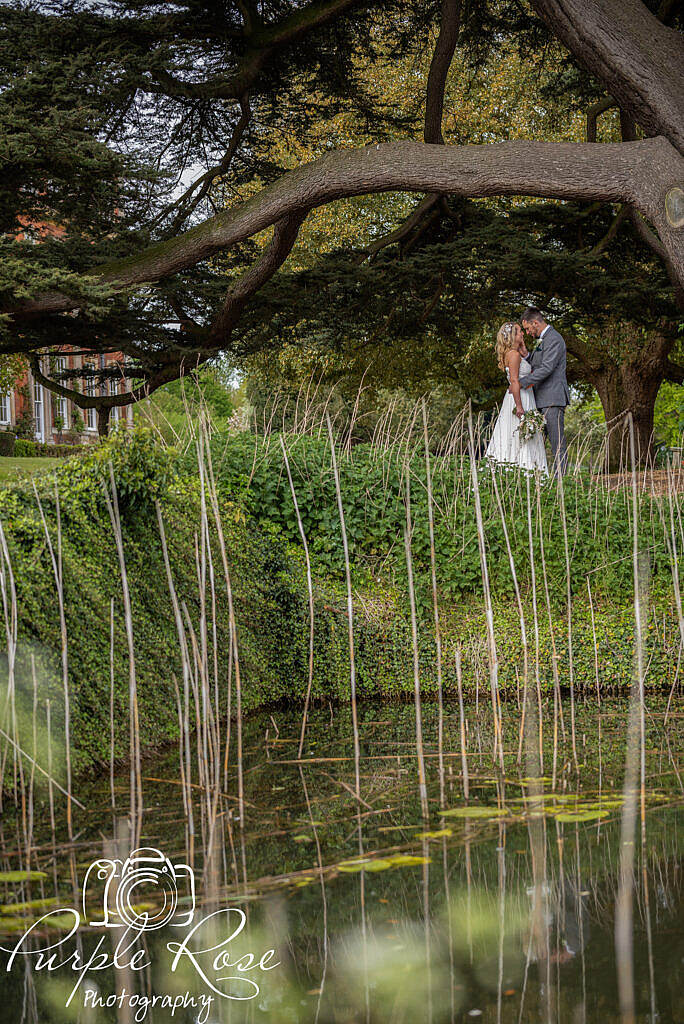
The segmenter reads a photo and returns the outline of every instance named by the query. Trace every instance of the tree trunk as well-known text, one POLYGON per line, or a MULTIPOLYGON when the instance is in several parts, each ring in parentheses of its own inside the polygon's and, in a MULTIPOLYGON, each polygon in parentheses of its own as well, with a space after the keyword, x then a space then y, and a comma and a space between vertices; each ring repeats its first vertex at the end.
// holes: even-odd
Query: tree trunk
POLYGON ((101 406, 97 408, 97 421, 98 435, 103 438, 108 436, 109 426, 109 422, 111 410, 109 406, 101 406))
POLYGON ((631 363, 613 364, 602 372, 595 374, 593 381, 600 398, 608 427, 607 467, 610 472, 628 469, 631 463, 628 428, 628 413, 633 415, 637 461, 640 466, 652 459, 654 452, 653 435, 655 402, 661 384, 665 376, 664 368, 658 373, 651 367, 647 369, 641 361, 631 363))
POLYGON ((680 153, 684 153, 684 78, 681 73, 684 56, 684 43, 678 32, 660 22, 641 0, 532 0, 532 6, 554 35, 564 43, 582 65, 603 84, 609 93, 643 128, 647 135, 666 137, 680 153))

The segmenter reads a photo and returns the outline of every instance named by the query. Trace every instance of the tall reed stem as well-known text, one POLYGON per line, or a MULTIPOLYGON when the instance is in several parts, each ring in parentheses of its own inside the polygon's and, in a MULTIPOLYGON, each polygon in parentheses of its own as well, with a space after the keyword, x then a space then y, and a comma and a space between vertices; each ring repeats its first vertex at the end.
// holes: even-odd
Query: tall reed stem
POLYGON ((131 800, 130 806, 132 839, 135 847, 140 832, 143 806, 141 766, 140 734, 132 611, 123 543, 123 538, 113 466, 110 461, 109 468, 111 493, 104 487, 105 498, 114 534, 120 571, 128 652, 129 672, 130 740, 129 744, 131 800))
POLYGON ((618 889, 616 898, 615 939, 620 1010, 624 1024, 632 1024, 636 1019, 633 956, 633 926, 634 844, 637 810, 637 781, 640 768, 641 780, 640 796, 642 832, 645 832, 645 729, 643 623, 644 606, 642 598, 644 566, 640 549, 638 515, 638 491, 633 420, 630 412, 628 419, 630 451, 632 466, 632 547, 634 592, 635 656, 628 729, 624 787, 624 800, 621 824, 621 836, 618 889))
POLYGON ((61 523, 61 513, 58 486, 55 482, 55 491, 57 522, 57 553, 54 549, 40 498, 34 480, 33 487, 52 564, 58 601, 60 625, 62 680, 64 699, 65 752, 67 806, 67 830, 69 841, 73 840, 71 744, 69 677, 68 658, 68 642, 65 609, 62 564, 61 523))
POLYGON ((416 742, 420 799, 422 814, 426 820, 429 816, 429 808, 427 794, 423 739, 419 660, 419 652, 413 567, 411 545, 412 530, 411 513, 411 496, 408 464, 405 468, 405 492, 406 522, 404 530, 404 535, 411 627, 413 664, 416 742))
POLYGON ((474 495, 478 545, 485 604, 486 626, 491 697, 494 725, 494 746, 493 755, 495 761, 498 754, 501 770, 504 771, 504 758, 503 741, 498 690, 498 658, 494 630, 493 613, 482 511, 476 459, 472 417, 472 412, 469 407, 468 422, 468 432, 470 472, 474 495))
POLYGON ((339 473, 336 456, 335 444, 329 415, 326 411, 326 420, 332 460, 332 465, 340 523, 344 557, 347 600, 348 635, 350 666, 350 696, 352 720, 355 767, 355 793, 358 801, 360 797, 360 749, 357 708, 353 603, 351 569, 346 528, 339 473))
POLYGON ((308 543, 301 516, 294 485, 287 451, 281 433, 279 438, 298 524, 298 528, 302 543, 305 557, 309 613, 309 651, 308 680, 297 756, 301 758, 303 749, 310 698, 313 680, 314 658, 314 600, 311 567, 308 543))

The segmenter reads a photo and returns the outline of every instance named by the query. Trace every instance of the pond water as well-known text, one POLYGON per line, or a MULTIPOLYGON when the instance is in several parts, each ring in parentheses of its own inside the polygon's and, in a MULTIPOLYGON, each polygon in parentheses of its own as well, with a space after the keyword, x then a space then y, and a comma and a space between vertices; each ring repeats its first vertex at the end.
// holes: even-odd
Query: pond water
POLYGON ((243 724, 244 821, 239 820, 234 734, 229 765, 220 766, 220 795, 200 789, 195 748, 192 783, 194 834, 190 835, 177 747, 143 760, 143 812, 135 845, 163 852, 173 866, 172 874, 132 875, 142 867, 123 864, 117 872, 87 875, 85 909, 81 890, 90 864, 103 857, 125 861, 133 844, 128 829, 129 773, 125 768, 111 780, 107 775, 80 780, 75 792, 86 809, 74 808, 74 840, 68 843, 60 804, 53 833, 45 792, 36 804, 31 858, 26 860, 27 810, 15 816, 5 808, 0 837, 0 992, 1 1018, 8 1021, 131 1021, 415 1022, 620 1021, 619 986, 634 993, 636 1021, 683 1021, 684 948, 682 855, 684 851, 684 739, 681 714, 657 695, 647 697, 643 817, 638 799, 632 873, 620 889, 623 797, 628 706, 624 700, 577 703, 573 757, 570 707, 562 701, 553 790, 553 705, 543 706, 543 776, 530 778, 528 744, 518 764, 519 712, 514 701, 503 704, 505 771, 492 758, 493 722, 482 706, 466 706, 463 725, 468 779, 465 785, 458 702, 423 705, 423 735, 429 820, 423 818, 418 781, 415 721, 412 703, 359 705, 358 794, 350 712, 344 707, 317 707, 312 713, 299 759, 300 709, 255 714, 243 724), (115 915, 124 893, 134 911, 132 928, 99 926, 106 904, 115 915), (627 893, 627 952, 616 959, 616 904, 620 892, 627 893), (136 932, 138 921, 171 923, 136 932))

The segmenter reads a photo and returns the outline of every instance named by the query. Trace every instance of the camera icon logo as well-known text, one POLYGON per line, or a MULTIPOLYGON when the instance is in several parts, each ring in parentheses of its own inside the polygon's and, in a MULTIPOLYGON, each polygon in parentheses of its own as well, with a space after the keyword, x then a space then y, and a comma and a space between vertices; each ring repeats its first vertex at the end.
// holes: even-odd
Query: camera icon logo
POLYGON ((157 848, 141 848, 133 851, 125 861, 102 858, 93 862, 86 873, 82 891, 83 917, 93 927, 131 927, 139 930, 150 931, 169 925, 181 927, 191 924, 195 908, 195 894, 194 871, 185 863, 174 864, 157 848), (89 905, 98 912, 92 917, 89 905), (100 883, 104 883, 104 890, 100 896, 100 883))

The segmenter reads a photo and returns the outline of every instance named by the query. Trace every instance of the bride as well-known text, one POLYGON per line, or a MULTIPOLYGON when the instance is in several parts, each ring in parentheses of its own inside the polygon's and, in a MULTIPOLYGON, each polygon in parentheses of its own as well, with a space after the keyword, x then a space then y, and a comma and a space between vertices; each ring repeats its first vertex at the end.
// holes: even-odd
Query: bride
POLYGON ((502 325, 497 334, 496 350, 499 367, 505 372, 511 387, 505 394, 494 430, 485 456, 496 462, 516 466, 526 470, 539 469, 544 476, 548 473, 543 434, 539 431, 526 441, 521 441, 518 431, 521 416, 527 411, 537 409, 532 388, 521 389, 518 376, 531 372, 531 366, 524 357, 527 353, 522 328, 518 323, 509 322, 502 325))

